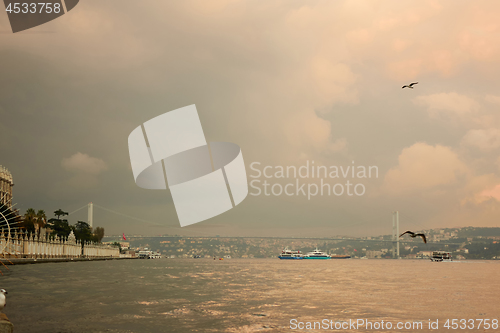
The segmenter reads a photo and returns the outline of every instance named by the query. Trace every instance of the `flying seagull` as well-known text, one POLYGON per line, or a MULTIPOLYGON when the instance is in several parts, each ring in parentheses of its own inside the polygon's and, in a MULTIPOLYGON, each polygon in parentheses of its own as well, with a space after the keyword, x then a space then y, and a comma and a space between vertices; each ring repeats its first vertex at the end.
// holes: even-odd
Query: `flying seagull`
POLYGON ((407 231, 403 233, 398 237, 401 237, 406 234, 408 234, 413 238, 420 236, 423 239, 424 243, 427 243, 425 234, 421 233, 415 233, 411 231, 407 231))
POLYGON ((0 289, 0 312, 5 307, 6 303, 6 296, 4 295, 8 294, 6 290, 2 289, 0 289))
POLYGON ((409 88, 413 89, 413 85, 415 85, 419 83, 417 82, 412 82, 414 83, 410 83, 409 85, 405 85, 401 88, 403 89, 405 88, 409 88))

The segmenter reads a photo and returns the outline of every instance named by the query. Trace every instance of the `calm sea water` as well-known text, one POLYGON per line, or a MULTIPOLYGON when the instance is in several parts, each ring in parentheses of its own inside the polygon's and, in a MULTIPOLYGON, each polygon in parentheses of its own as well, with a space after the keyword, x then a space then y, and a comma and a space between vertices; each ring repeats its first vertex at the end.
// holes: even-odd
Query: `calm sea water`
MULTIPOLYGON (((428 322, 438 320, 441 327, 433 332, 484 332, 480 329, 449 330, 442 327, 446 319, 500 319, 500 262, 487 261, 475 262, 432 263, 426 260, 324 260, 230 259, 221 261, 204 259, 158 259, 60 263, 11 266, 11 272, 0 278, 0 287, 8 290, 8 304, 4 311, 15 326, 15 332, 73 332, 273 332, 326 332, 318 328, 306 330, 291 329, 290 320, 295 319, 299 322, 330 320, 339 325, 350 320, 363 319, 373 322, 422 322, 424 329, 420 332, 428 332, 428 322)), ((363 328, 355 329, 331 330, 341 332, 367 332, 363 328)), ((399 330, 393 329, 372 330, 376 332, 417 331, 413 329, 399 330)), ((500 331, 489 328, 489 332, 500 331)))

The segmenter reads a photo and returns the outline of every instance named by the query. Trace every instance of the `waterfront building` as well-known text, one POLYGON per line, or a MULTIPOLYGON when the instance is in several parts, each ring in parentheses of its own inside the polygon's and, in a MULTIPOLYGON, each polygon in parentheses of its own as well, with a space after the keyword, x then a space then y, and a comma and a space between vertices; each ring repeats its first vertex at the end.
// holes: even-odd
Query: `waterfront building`
POLYGON ((382 257, 386 252, 375 250, 367 250, 366 253, 366 257, 369 259, 382 258, 382 257))
POLYGON ((0 204, 10 207, 12 206, 12 187, 14 186, 12 174, 4 167, 0 165, 0 204))

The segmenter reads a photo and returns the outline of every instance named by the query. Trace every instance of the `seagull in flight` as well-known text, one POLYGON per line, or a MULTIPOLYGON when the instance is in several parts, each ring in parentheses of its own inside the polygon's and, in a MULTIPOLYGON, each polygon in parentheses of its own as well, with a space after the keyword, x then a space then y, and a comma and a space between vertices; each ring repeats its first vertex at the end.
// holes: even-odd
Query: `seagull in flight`
POLYGON ((6 296, 4 295, 8 294, 6 290, 2 289, 0 289, 0 312, 5 307, 6 303, 6 296))
POLYGON ((410 83, 409 85, 405 85, 401 88, 403 89, 405 88, 409 88, 413 89, 413 85, 415 85, 419 83, 417 82, 412 82, 414 83, 410 83))
POLYGON ((423 239, 424 243, 428 243, 427 242, 425 234, 421 233, 415 233, 411 231, 407 231, 403 233, 398 237, 401 237, 406 234, 409 234, 410 236, 410 237, 414 238, 419 236, 420 237, 423 239))

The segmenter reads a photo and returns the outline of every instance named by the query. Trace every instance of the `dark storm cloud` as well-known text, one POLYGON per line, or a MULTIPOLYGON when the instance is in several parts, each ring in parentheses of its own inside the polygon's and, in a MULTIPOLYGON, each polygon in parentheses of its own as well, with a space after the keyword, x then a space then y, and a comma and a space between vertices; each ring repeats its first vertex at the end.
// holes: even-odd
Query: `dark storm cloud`
MULTIPOLYGON (((390 212, 395 209, 404 210, 423 226, 468 224, 470 216, 478 216, 479 225, 492 225, 497 217, 497 201, 487 202, 496 209, 485 208, 485 194, 500 182, 496 161, 498 150, 472 157, 468 148, 480 145, 499 125, 494 102, 498 85, 493 74, 499 67, 496 16, 479 14, 497 10, 493 1, 481 7, 459 1, 458 7, 475 15, 466 16, 434 2, 418 3, 412 9, 393 3, 310 1, 270 1, 152 2, 85 1, 65 16, 29 31, 54 33, 0 35, 0 133, 1 163, 13 171, 15 200, 22 210, 32 207, 50 212, 60 208, 71 212, 91 201, 123 214, 172 227, 179 227, 169 191, 145 191, 134 185, 127 149, 127 136, 136 126, 160 114, 187 105, 196 103, 207 141, 228 141, 240 144, 247 167, 255 160, 265 165, 303 165, 307 160, 323 165, 378 165, 380 177, 366 181, 367 194, 361 198, 339 197, 248 197, 237 209, 188 229, 161 228, 96 208, 96 223, 105 226, 108 233, 193 233, 280 234, 285 226, 290 234, 354 234, 390 232, 390 212), (455 99, 473 99, 479 106, 475 113, 461 113, 455 99), (401 84, 418 77, 421 82, 413 91, 400 91, 401 84), (100 166, 93 174, 64 161, 100 166), (447 169, 437 170, 434 179, 421 172, 437 165, 450 165, 447 169), (445 31, 438 29, 444 21, 450 23, 445 31), (455 207, 465 210, 461 219, 455 207), (447 174, 457 172, 457 177, 440 177, 447 174), (417 160, 424 164, 412 169, 417 160)), ((0 14, 0 30, 7 30, 7 16, 0 14)), ((73 219, 86 219, 84 208, 73 219)))

